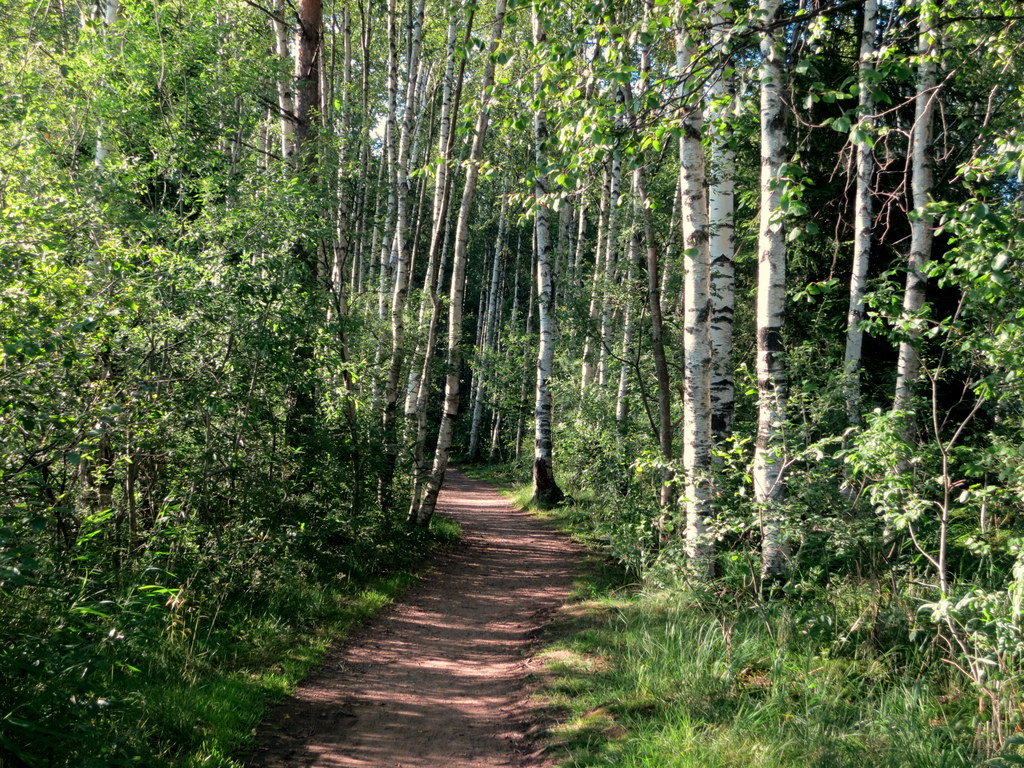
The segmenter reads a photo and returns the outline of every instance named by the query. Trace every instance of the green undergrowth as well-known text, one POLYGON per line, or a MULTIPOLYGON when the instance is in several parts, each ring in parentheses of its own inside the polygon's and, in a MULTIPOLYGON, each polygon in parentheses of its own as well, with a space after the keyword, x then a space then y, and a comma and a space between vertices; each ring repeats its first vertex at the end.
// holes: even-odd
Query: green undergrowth
POLYGON ((26 636, 2 652, 7 667, 15 666, 7 655, 23 656, 25 671, 15 674, 10 694, 18 699, 4 702, 0 747, 0 768, 28 768, 145 766, 149 768, 238 768, 269 705, 287 695, 323 658, 326 651, 355 625, 383 609, 414 580, 428 552, 458 540, 461 531, 455 522, 436 516, 428 533, 408 529, 404 542, 392 542, 376 556, 365 555, 365 567, 313 567, 309 561, 280 559, 273 577, 241 572, 215 587, 198 578, 178 589, 140 597, 140 587, 107 588, 105 600, 81 603, 82 610, 62 608, 61 614, 82 625, 69 628, 67 619, 38 615, 36 622, 51 624, 38 644, 26 636))
MULTIPOLYGON (((578 494, 569 503, 544 514, 597 554, 586 561, 570 602, 545 631, 539 701, 549 715, 548 745, 565 768, 612 766, 616 768, 956 768, 973 765, 1010 765, 1015 758, 983 762, 973 745, 979 703, 949 666, 939 663, 929 640, 911 638, 912 610, 877 585, 849 580, 812 593, 763 602, 724 579, 707 589, 637 578, 608 555, 609 545, 589 522, 600 517, 597 500, 578 494)), ((506 488, 507 495, 523 506, 529 501, 531 489, 507 467, 469 470, 506 488)))

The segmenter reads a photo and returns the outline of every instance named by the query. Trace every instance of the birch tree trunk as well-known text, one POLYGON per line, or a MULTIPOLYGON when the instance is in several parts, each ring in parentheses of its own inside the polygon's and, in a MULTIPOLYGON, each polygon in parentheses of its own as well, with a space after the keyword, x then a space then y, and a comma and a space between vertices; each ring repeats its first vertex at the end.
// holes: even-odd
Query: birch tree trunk
POLYGON ((388 54, 387 97, 387 109, 384 145, 387 164, 387 204, 379 260, 378 315, 383 320, 386 314, 387 298, 392 289, 392 265, 393 241, 398 193, 397 186, 398 134, 397 118, 398 70, 398 35, 396 13, 396 0, 387 0, 388 54))
POLYGON ((409 517, 410 521, 415 521, 423 496, 423 490, 431 473, 433 456, 428 456, 426 449, 428 433, 427 407, 431 392, 431 377, 442 305, 436 296, 443 291, 443 282, 447 274, 447 255, 453 232, 453 210, 449 210, 448 219, 445 225, 437 278, 432 288, 433 295, 424 354, 418 386, 415 397, 415 411, 416 433, 414 445, 414 456, 413 491, 411 497, 409 517))
POLYGON ((482 339, 479 348, 481 353, 472 413, 469 452, 470 461, 479 459, 481 432, 487 381, 487 367, 491 364, 490 355, 494 348, 494 334, 500 270, 505 251, 506 222, 508 202, 508 196, 503 194, 499 210, 498 230, 494 250, 490 280, 486 294, 487 298, 483 319, 482 339))
POLYGON ((762 29, 760 79, 760 113, 761 157, 757 300, 756 307, 756 366, 758 393, 758 425, 753 468, 754 497, 761 517, 762 539, 762 578, 769 583, 779 580, 784 570, 784 549, 781 505, 785 490, 783 445, 786 403, 786 371, 783 342, 783 331, 786 273, 786 248, 781 206, 783 192, 781 170, 785 160, 786 140, 782 97, 782 44, 776 24, 781 14, 781 0, 759 0, 760 22, 766 26, 762 29))
MULTIPOLYGON (((485 316, 487 301, 487 289, 483 288, 479 293, 478 302, 478 310, 476 314, 477 324, 475 339, 473 349, 476 355, 476 361, 470 361, 469 367, 471 372, 470 395, 471 428, 470 433, 470 451, 472 451, 474 421, 483 416, 482 377, 483 354, 482 356, 485 316)), ((476 425, 477 433, 477 450, 479 445, 479 425, 477 421, 476 425)), ((470 461, 475 460, 470 454, 470 461)))
MULTIPOLYGON (((385 183, 385 172, 387 168, 386 156, 382 156, 377 163, 377 169, 376 182, 372 191, 374 203, 372 218, 373 223, 370 244, 370 251, 368 255, 369 267, 369 281, 380 280, 378 252, 380 245, 382 229, 380 216, 381 198, 382 189, 385 183)), ((387 139, 385 134, 385 144, 387 139)))
MULTIPOLYGON (((420 324, 422 328, 424 312, 429 312, 426 338, 417 346, 407 388, 406 414, 415 417, 416 433, 413 449, 413 480, 409 516, 410 521, 417 518, 423 488, 430 470, 429 458, 426 453, 427 429, 427 408, 431 387, 430 379, 442 307, 438 297, 444 269, 441 265, 442 257, 447 251, 450 228, 450 214, 453 183, 451 165, 455 135, 451 128, 459 113, 466 58, 462 58, 454 81, 456 45, 459 19, 454 5, 450 11, 446 52, 445 80, 442 86, 442 102, 438 135, 438 155, 427 271, 424 280, 424 298, 420 308, 420 324)), ((470 6, 465 23, 465 50, 471 37, 475 6, 470 6)))
POLYGON ((465 288, 465 273, 470 221, 489 120, 495 69, 494 55, 500 43, 504 27, 507 0, 496 0, 494 21, 481 85, 482 93, 479 111, 474 129, 473 142, 466 168, 466 178, 460 209, 452 261, 452 278, 450 291, 449 328, 446 367, 445 397, 431 474, 423 493, 423 498, 415 512, 414 522, 422 527, 428 525, 433 514, 446 471, 455 420, 458 415, 462 358, 461 346, 463 301, 465 288))
MULTIPOLYGON (((109 37, 111 29, 116 23, 120 14, 120 0, 106 0, 103 5, 103 37, 109 37)), ((104 138, 104 127, 102 123, 97 129, 96 140, 94 152, 94 164, 97 168, 101 168, 105 165, 109 152, 107 144, 104 138)))
POLYGON ((368 124, 370 118, 368 105, 369 95, 370 51, 372 39, 372 27, 367 6, 360 6, 360 44, 362 56, 360 99, 361 110, 360 114, 364 127, 361 138, 362 142, 360 184, 363 188, 360 197, 360 209, 358 218, 359 244, 357 255, 358 265, 354 279, 356 293, 361 295, 365 292, 367 283, 367 266, 372 277, 372 262, 375 245, 371 244, 367 250, 367 226, 372 229, 371 243, 375 243, 378 199, 377 191, 380 185, 379 173, 376 186, 369 184, 371 170, 370 143, 368 124), (368 216, 371 194, 374 202, 373 217, 368 216))
POLYGON ((621 474, 620 487, 623 491, 628 488, 631 464, 626 442, 628 436, 630 360, 633 340, 633 323, 634 267, 638 248, 637 237, 635 233, 631 235, 626 254, 627 263, 625 281, 626 288, 620 351, 621 362, 616 397, 616 429, 617 449, 621 474))
MULTIPOLYGON (((621 191, 622 165, 621 153, 617 150, 613 150, 610 171, 609 203, 604 254, 604 275, 597 373, 598 386, 603 387, 607 383, 608 363, 608 354, 612 341, 612 306, 611 295, 616 279, 618 248, 618 210, 621 191)), ((616 123, 621 125, 622 120, 621 115, 624 98, 624 88, 616 87, 616 123)))
MULTIPOLYGON (((278 115, 280 131, 280 155, 287 163, 292 158, 294 151, 294 125, 295 115, 291 75, 279 79, 277 84, 278 102, 278 115)), ((275 37, 275 53, 280 60, 291 64, 292 60, 289 44, 289 29, 286 20, 287 11, 283 0, 276 0, 273 7, 274 17, 271 22, 275 37)))
POLYGON ((404 361, 405 309, 409 283, 412 246, 410 234, 409 216, 412 191, 409 177, 415 122, 420 53, 423 26, 424 0, 419 0, 410 21, 411 25, 404 110, 395 171, 397 206, 397 221, 395 239, 397 257, 390 313, 392 334, 391 358, 384 393, 382 429, 384 446, 384 463, 379 477, 378 496, 382 509, 389 510, 392 504, 391 487, 397 461, 397 418, 399 382, 404 361))
POLYGON ((581 377, 581 394, 594 382, 596 374, 595 353, 595 336, 594 331, 602 311, 603 292, 602 288, 603 262, 606 240, 605 235, 608 223, 611 177, 610 171, 606 168, 599 207, 598 226, 595 248, 594 266, 591 281, 591 294, 588 309, 588 328, 582 356, 581 377))
MULTIPOLYGON (((539 344, 536 370, 535 415, 535 442, 532 503, 543 508, 550 508, 563 500, 564 496, 555 479, 553 461, 552 420, 552 395, 549 381, 552 374, 556 333, 553 302, 554 294, 548 199, 548 175, 543 172, 548 134, 544 106, 539 104, 534 113, 535 159, 537 170, 534 187, 537 281, 537 301, 539 324, 539 344)), ((536 49, 542 46, 545 36, 537 2, 534 2, 532 20, 533 43, 536 49)), ((534 94, 539 103, 542 84, 541 74, 534 75, 534 94)))
POLYGON ((501 432, 503 421, 503 414, 501 410, 496 410, 492 426, 491 433, 490 446, 487 460, 493 463, 500 459, 501 451, 501 432))
MULTIPOLYGON (((530 274, 527 308, 525 319, 525 343, 529 345, 529 340, 533 333, 533 322, 535 311, 537 289, 536 226, 536 218, 531 229, 531 241, 530 274)), ((517 426, 515 455, 517 460, 521 454, 526 426, 527 391, 528 375, 523 375, 519 396, 519 420, 517 426)), ((531 364, 530 369, 536 368, 531 364)))
MULTIPOLYGON (((709 537, 707 522, 711 514, 711 450, 712 444, 710 386, 711 364, 710 322, 711 308, 710 283, 711 267, 704 149, 702 144, 703 114, 699 96, 693 96, 688 107, 680 143, 681 218, 684 253, 684 308, 683 457, 686 509, 685 546, 690 565, 697 574, 705 577, 711 574, 713 563, 713 547, 709 537)), ((685 78, 690 71, 694 56, 687 30, 682 25, 676 36, 678 77, 685 78)))
MULTIPOLYGON (((865 141, 861 140, 856 147, 856 186, 853 254, 846 342, 844 360, 846 410, 848 423, 854 425, 860 424, 860 377, 863 335, 860 325, 865 316, 865 294, 872 239, 873 206, 871 192, 874 170, 873 148, 865 141)), ((869 122, 874 108, 868 76, 874 70, 877 0, 864 0, 858 72, 858 86, 859 100, 858 121, 861 126, 869 122)))
POLYGON ((735 152, 732 146, 731 112, 734 93, 734 76, 729 73, 732 63, 724 52, 726 16, 731 13, 728 3, 716 2, 711 16, 715 31, 712 37, 712 48, 723 59, 717 72, 713 74, 709 90, 709 115, 711 126, 711 173, 708 192, 711 274, 711 308, 710 334, 712 365, 710 388, 712 431, 715 442, 721 445, 731 433, 735 400, 733 354, 733 327, 735 300, 735 265, 734 223, 735 195, 735 152))
POLYGON ((573 254, 570 272, 571 276, 571 284, 576 287, 579 277, 579 273, 586 236, 586 205, 585 201, 581 199, 577 209, 577 230, 575 238, 575 246, 573 254))
POLYGON ((553 302, 556 307, 563 298, 565 281, 561 278, 567 273, 567 267, 573 251, 573 237, 575 226, 575 210, 571 199, 563 195, 558 213, 558 232, 552 269, 553 281, 555 288, 553 302))
POLYGON ((893 407, 896 412, 911 412, 914 386, 920 375, 920 357, 916 346, 920 335, 920 328, 915 321, 924 307, 927 282, 925 269, 930 259, 933 241, 932 218, 926 211, 931 198, 934 182, 934 159, 932 151, 934 128, 934 105, 937 87, 936 34, 934 27, 934 5, 927 0, 921 0, 918 24, 918 84, 915 102, 915 120, 911 136, 910 156, 913 214, 911 218, 911 239, 905 290, 902 308, 901 323, 905 337, 900 343, 897 364, 897 378, 893 407))
MULTIPOLYGON (((634 195, 641 225, 641 233, 645 246, 647 281, 647 306, 651 320, 651 346, 658 392, 658 415, 657 432, 661 461, 661 481, 658 497, 661 512, 655 523, 661 544, 666 543, 669 519, 669 509, 675 497, 673 458, 673 432, 671 410, 672 395, 664 343, 664 319, 662 305, 662 292, 658 250, 655 238, 651 212, 652 204, 646 188, 644 165, 638 164, 634 172, 634 195)), ((640 72, 644 90, 640 95, 645 95, 650 82, 651 72, 651 52, 649 46, 642 46, 640 52, 640 72)), ((644 28, 649 31, 651 13, 653 9, 652 2, 644 2, 644 28)))
MULTIPOLYGON (((435 166, 431 235, 427 256, 427 264, 419 313, 419 325, 423 326, 427 312, 434 309, 437 299, 438 257, 447 217, 450 197, 450 187, 449 170, 451 142, 452 109, 458 18, 453 9, 448 22, 445 71, 443 75, 437 146, 438 156, 435 166)), ((405 414, 410 418, 416 415, 417 397, 426 344, 422 339, 416 346, 406 391, 405 414)))

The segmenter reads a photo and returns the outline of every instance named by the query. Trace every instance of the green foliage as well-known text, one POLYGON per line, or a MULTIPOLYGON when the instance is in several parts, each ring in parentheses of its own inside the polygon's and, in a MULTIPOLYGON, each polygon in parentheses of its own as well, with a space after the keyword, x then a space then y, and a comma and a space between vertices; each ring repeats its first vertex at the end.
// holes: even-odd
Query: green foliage
MULTIPOLYGON (((787 143, 780 210, 763 212, 788 231, 786 351, 788 408, 779 443, 788 493, 782 505, 788 572, 771 605, 756 603, 761 520, 750 478, 758 401, 752 371, 760 168, 756 77, 761 29, 754 6, 726 8, 724 25, 705 3, 538 0, 546 42, 532 44, 529 3, 512 2, 497 65, 492 124, 470 225, 465 356, 498 432, 498 456, 528 476, 537 336, 529 263, 533 180, 546 172, 556 249, 555 465, 571 501, 555 512, 639 580, 678 592, 671 600, 645 595, 614 607, 623 637, 591 627, 574 641, 615 661, 594 677, 637 707, 613 711, 609 692, 587 697, 595 746, 581 764, 960 765, 972 754, 995 754, 1021 722, 1024 456, 1021 79, 1020 14, 1008 0, 928 4, 943 34, 936 188, 925 210, 908 210, 908 140, 914 121, 918 3, 882 4, 879 56, 866 80, 877 114, 858 107, 859 9, 785 3, 787 143), (686 114, 719 76, 732 78, 701 129, 735 151, 737 280, 735 366, 738 393, 732 434, 715 445, 713 534, 719 578, 703 593, 684 578, 680 460, 661 456, 646 281, 645 246, 655 251, 672 390, 680 384, 682 254, 676 147, 686 114), (848 423, 844 359, 854 146, 872 148, 878 165, 860 423, 848 423), (500 194, 512 199, 495 348, 470 352, 472 317, 493 249, 500 194), (908 228, 922 217, 937 228, 924 310, 902 311, 908 228), (923 375, 913 413, 890 414, 896 344, 910 341, 921 355, 923 375), (543 109, 550 131, 538 164, 531 160, 528 114, 543 109), (604 384, 580 386, 582 349, 604 356, 604 384), (676 72, 675 32, 692 44, 692 67, 676 72), (605 178, 621 162, 621 200, 604 201, 605 178), (609 747, 608 715, 635 735, 609 747), (642 167, 648 200, 638 201, 628 178, 642 167), (618 215, 610 262, 604 236, 610 210, 618 215), (648 243, 640 205, 649 203, 654 241, 648 243), (620 344, 627 309, 634 323, 631 345, 620 344), (631 281, 625 256, 639 238, 631 281), (658 505, 665 476, 674 500, 658 505)), ((312 660, 329 630, 384 599, 353 586, 408 567, 426 543, 370 497, 387 460, 377 442, 388 370, 391 176, 381 130, 388 75, 379 6, 346 2, 329 6, 326 106, 313 122, 312 154, 283 159, 279 88, 288 91, 291 63, 273 54, 273 30, 258 5, 122 1, 114 23, 101 20, 97 5, 0 3, 0 572, 0 749, 25 765, 114 765, 130 761, 227 765, 265 697, 279 694, 312 660), (354 36, 352 55, 341 55, 345 18, 354 36)), ((428 240, 440 66, 428 60, 410 176, 419 219, 407 234, 415 259, 403 350, 407 364, 428 330, 414 319, 428 240)), ((441 51, 449 13, 477 12, 476 25, 458 27, 457 64, 464 68, 450 199, 462 193, 461 157, 477 116, 488 14, 482 5, 428 3, 424 52, 441 51)), ((404 498, 412 431, 404 423, 393 497, 404 498)), ((673 458, 679 455, 681 407, 673 396, 673 458)), ((437 356, 426 378, 436 394, 443 365, 437 356)), ((427 411, 429 427, 440 421, 435 396, 427 411)))
POLYGON ((969 702, 961 698, 963 681, 945 665, 935 664, 935 649, 906 632, 914 622, 914 604, 876 584, 847 582, 803 594, 800 600, 760 603, 753 596, 715 589, 662 592, 637 588, 606 562, 592 563, 577 586, 575 600, 548 631, 542 656, 548 669, 541 677, 540 700, 558 720, 549 734, 562 764, 578 766, 872 766, 966 766, 976 764, 969 702))
POLYGON ((332 231, 319 212, 330 193, 319 177, 286 170, 280 162, 250 150, 267 130, 264 96, 272 94, 280 63, 267 55, 269 29, 257 10, 124 2, 113 26, 64 6, 35 10, 4 2, 0 159, 0 542, 0 756, 25 766, 229 765, 270 699, 281 695, 317 660, 332 636, 394 595, 431 539, 375 508, 367 491, 380 452, 363 439, 376 417, 362 408, 350 422, 343 370, 359 375, 360 364, 341 359, 337 313, 327 323, 328 295, 310 287, 308 266, 298 256, 332 231), (298 439, 292 424, 297 392, 315 392, 315 416, 298 439))

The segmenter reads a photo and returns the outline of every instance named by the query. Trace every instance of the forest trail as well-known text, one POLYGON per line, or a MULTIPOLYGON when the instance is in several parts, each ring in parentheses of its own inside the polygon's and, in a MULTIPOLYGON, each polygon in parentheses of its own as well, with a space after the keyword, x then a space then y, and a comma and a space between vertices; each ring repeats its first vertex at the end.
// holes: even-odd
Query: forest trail
POLYGON ((437 511, 461 524, 464 538, 453 550, 440 556, 423 579, 399 603, 361 628, 330 654, 325 664, 267 717, 251 766, 258 768, 532 768, 546 764, 541 756, 533 753, 526 733, 532 723, 524 680, 532 664, 526 653, 536 631, 568 595, 579 555, 576 546, 529 513, 517 510, 489 484, 449 469, 437 511))

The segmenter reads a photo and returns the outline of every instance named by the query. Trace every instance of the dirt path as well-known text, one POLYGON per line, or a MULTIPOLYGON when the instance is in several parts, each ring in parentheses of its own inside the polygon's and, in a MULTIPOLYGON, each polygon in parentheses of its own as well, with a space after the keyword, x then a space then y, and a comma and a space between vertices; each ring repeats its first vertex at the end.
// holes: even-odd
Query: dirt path
POLYGON ((371 621, 328 658, 327 663, 269 716, 251 765, 255 768, 532 768, 545 764, 539 756, 531 754, 526 732, 532 722, 523 683, 530 663, 526 653, 535 631, 568 595, 578 553, 567 539, 527 513, 517 511, 489 485, 449 469, 437 510, 461 523, 465 542, 441 557, 430 572, 397 606, 371 621))

